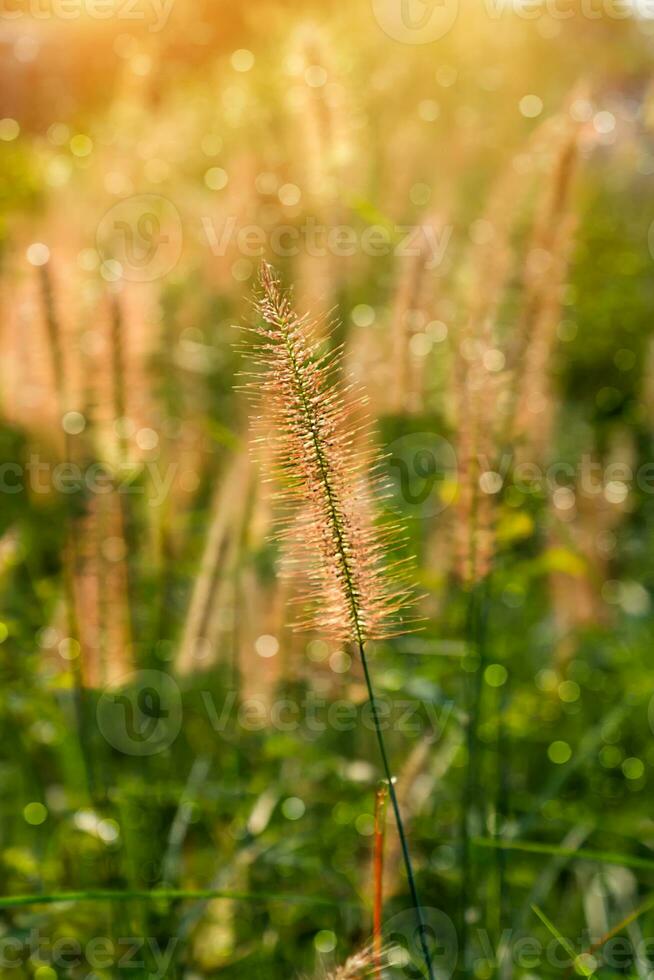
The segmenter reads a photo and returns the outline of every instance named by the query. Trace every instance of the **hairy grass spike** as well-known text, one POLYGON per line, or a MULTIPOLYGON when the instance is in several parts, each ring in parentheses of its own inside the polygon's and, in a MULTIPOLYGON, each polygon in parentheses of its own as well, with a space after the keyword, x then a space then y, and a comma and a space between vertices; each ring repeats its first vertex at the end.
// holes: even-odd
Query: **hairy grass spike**
POLYGON ((354 417, 363 397, 343 397, 352 390, 335 385, 342 350, 324 351, 324 340, 305 317, 298 317, 269 265, 262 265, 261 290, 255 306, 262 322, 253 328, 260 340, 254 351, 260 369, 248 386, 261 398, 276 445, 274 470, 279 482, 284 513, 278 535, 285 548, 284 570, 296 580, 302 612, 297 628, 318 629, 340 641, 363 642, 393 635, 401 630, 401 620, 411 598, 411 590, 407 587, 404 560, 389 559, 398 545, 397 528, 376 524, 372 511, 373 488, 370 476, 377 460, 359 446, 358 427, 367 428, 367 423, 354 417))
POLYGON ((325 352, 308 319, 297 315, 270 265, 262 264, 259 296, 255 305, 262 321, 251 329, 261 338, 257 351, 260 370, 249 386, 263 399, 278 442, 279 474, 283 497, 292 507, 281 533, 285 543, 300 544, 301 556, 294 563, 308 587, 303 590, 310 611, 300 626, 319 629, 357 646, 368 692, 379 749, 388 786, 429 980, 435 980, 425 933, 424 918, 379 717, 365 650, 365 641, 399 632, 397 619, 413 594, 402 582, 403 563, 387 561, 393 529, 379 529, 371 518, 372 495, 367 476, 374 459, 356 450, 356 424, 342 406, 345 400, 342 386, 335 384, 335 373, 340 365, 341 349, 325 352))
MULTIPOLYGON (((351 956, 341 965, 328 974, 325 980, 361 980, 372 977, 377 970, 378 958, 371 945, 358 951, 351 956)), ((384 962, 382 953, 382 964, 384 962)))

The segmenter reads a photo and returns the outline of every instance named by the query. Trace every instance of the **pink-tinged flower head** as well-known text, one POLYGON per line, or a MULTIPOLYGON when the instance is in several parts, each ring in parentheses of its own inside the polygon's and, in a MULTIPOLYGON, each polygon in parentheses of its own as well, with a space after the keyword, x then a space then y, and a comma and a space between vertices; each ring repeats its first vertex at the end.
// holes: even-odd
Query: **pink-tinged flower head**
POLYGON ((367 425, 356 419, 364 398, 353 395, 353 388, 338 383, 342 349, 326 349, 326 338, 306 317, 298 316, 270 266, 263 264, 256 305, 259 321, 251 330, 258 340, 253 346, 258 369, 246 387, 256 395, 271 435, 275 476, 280 488, 282 514, 279 535, 284 548, 284 570, 294 578, 302 613, 295 627, 320 630, 342 641, 360 642, 400 633, 401 614, 412 595, 403 583, 404 561, 389 561, 396 528, 380 526, 373 517, 375 459, 369 451, 360 448, 367 425))

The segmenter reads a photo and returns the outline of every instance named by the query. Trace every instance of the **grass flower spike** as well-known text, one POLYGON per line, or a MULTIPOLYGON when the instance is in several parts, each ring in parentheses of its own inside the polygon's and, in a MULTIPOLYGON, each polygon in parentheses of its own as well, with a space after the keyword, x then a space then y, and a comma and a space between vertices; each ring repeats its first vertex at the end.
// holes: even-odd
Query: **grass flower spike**
POLYGON ((307 318, 298 316, 270 266, 263 264, 261 272, 261 293, 256 305, 262 323, 253 328, 260 338, 257 353, 261 370, 252 386, 264 401, 277 443, 277 474, 289 512, 280 531, 294 555, 293 566, 303 590, 307 615, 299 626, 318 629, 357 646, 365 678, 381 757, 396 821, 408 882, 417 917, 423 954, 430 980, 435 977, 425 937, 424 917, 417 890, 409 850, 382 731, 365 650, 365 641, 398 633, 398 619, 412 594, 402 583, 403 561, 388 562, 394 529, 378 529, 371 515, 372 496, 368 481, 373 458, 357 449, 361 433, 352 418, 357 402, 352 391, 336 384, 341 349, 324 353, 324 336, 319 336, 307 318))
POLYGON ((260 369, 248 387, 259 395, 272 431, 276 474, 285 506, 279 536, 285 546, 286 568, 298 585, 298 602, 303 611, 296 627, 319 630, 341 641, 360 643, 398 633, 411 593, 404 583, 404 561, 388 562, 393 551, 396 528, 376 524, 372 515, 372 488, 369 480, 375 461, 371 454, 359 448, 364 422, 357 424, 355 416, 364 399, 334 384, 340 367, 341 349, 324 351, 325 339, 305 317, 298 317, 269 265, 261 266, 261 291, 256 306, 261 322, 252 329, 261 339, 254 352, 260 369))
POLYGON ((377 975, 379 959, 371 947, 367 947, 351 955, 342 965, 336 968, 328 974, 325 980, 361 980, 377 975))

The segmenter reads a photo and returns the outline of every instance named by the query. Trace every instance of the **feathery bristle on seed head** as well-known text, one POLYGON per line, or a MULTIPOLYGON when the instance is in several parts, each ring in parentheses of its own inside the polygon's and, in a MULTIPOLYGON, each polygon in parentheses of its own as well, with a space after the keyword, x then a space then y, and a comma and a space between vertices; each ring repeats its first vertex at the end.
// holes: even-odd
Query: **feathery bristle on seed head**
POLYGON ((360 449, 359 423, 352 417, 358 403, 336 381, 340 366, 340 350, 325 350, 325 338, 306 317, 298 316, 270 265, 262 265, 259 293, 255 305, 260 320, 251 330, 258 338, 253 350, 258 369, 247 387, 257 396, 275 440, 275 475, 279 482, 284 513, 279 534, 286 554, 285 569, 296 580, 303 614, 296 628, 321 630, 339 640, 358 643, 399 633, 401 615, 412 595, 403 582, 404 562, 389 560, 395 528, 379 527, 373 518, 370 473, 375 460, 360 449))
POLYGON ((372 946, 368 946, 357 952, 347 959, 344 963, 328 974, 325 980, 362 980, 365 978, 373 977, 379 968, 379 958, 374 953, 372 946))

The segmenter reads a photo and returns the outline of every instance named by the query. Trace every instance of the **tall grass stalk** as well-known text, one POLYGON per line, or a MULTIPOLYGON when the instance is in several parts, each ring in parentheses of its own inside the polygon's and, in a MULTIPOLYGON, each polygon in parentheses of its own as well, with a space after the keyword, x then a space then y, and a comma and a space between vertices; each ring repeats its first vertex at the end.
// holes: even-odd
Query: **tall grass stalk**
POLYGON ((360 429, 349 415, 354 404, 335 383, 334 375, 340 364, 340 350, 324 351, 324 338, 317 336, 307 318, 298 316, 270 266, 262 265, 260 291, 255 305, 260 321, 248 331, 258 338, 254 350, 258 369, 248 386, 272 417, 271 431, 277 433, 277 455, 274 470, 279 479, 281 501, 286 507, 279 536, 291 555, 287 569, 299 585, 302 616, 296 627, 323 630, 356 648, 362 665, 378 745, 399 836, 411 896, 416 912, 422 951, 430 980, 435 978, 425 935, 425 921, 382 729, 366 649, 367 640, 397 634, 411 594, 403 574, 403 563, 389 559, 393 529, 380 530, 371 517, 370 456, 354 448, 356 431, 360 429))
POLYGON ((433 968, 429 951, 425 936, 425 921, 422 906, 418 892, 406 835, 392 775, 377 709, 376 701, 363 642, 360 642, 358 648, 364 672, 367 689, 372 711, 375 729, 396 823, 411 896, 417 914, 421 947, 430 980, 434 980, 433 968))
POLYGON ((373 944, 376 960, 376 974, 380 979, 382 975, 382 951, 383 947, 382 930, 383 904, 384 852, 387 788, 386 784, 382 784, 377 791, 375 801, 374 828, 373 884, 373 944))
MULTIPOLYGON (((123 309, 118 292, 114 291, 109 294, 110 312, 111 363, 112 389, 112 411, 114 423, 118 428, 117 446, 118 466, 123 468, 127 467, 129 459, 129 449, 125 431, 125 422, 127 414, 125 330, 123 309)), ((113 493, 117 493, 120 518, 119 530, 126 552, 124 560, 126 593, 125 597, 127 626, 129 631, 127 646, 132 651, 136 629, 134 607, 134 598, 136 590, 134 559, 136 552, 136 528, 128 494, 122 493, 115 487, 113 493)))
POLYGON ((488 605, 488 582, 483 580, 474 584, 470 590, 466 626, 466 639, 467 655, 473 658, 473 669, 467 674, 465 701, 467 762, 461 800, 461 882, 460 905, 460 933, 464 975, 469 976, 468 953, 468 930, 467 913, 470 903, 475 897, 475 886, 471 860, 471 841, 470 824, 478 809, 476 803, 479 786, 479 752, 478 729, 482 706, 483 676, 486 657, 485 648, 488 605))
MULTIPOLYGON (((501 841, 509 815, 510 799, 509 773, 510 769, 510 744, 505 717, 510 701, 509 691, 510 679, 499 690, 497 702, 498 726, 497 730, 496 753, 498 766, 495 809, 494 840, 501 841)), ((496 915, 496 931, 498 947, 498 966, 500 978, 507 980, 510 974, 509 952, 504 933, 504 923, 508 921, 507 860, 506 852, 498 846, 496 857, 496 891, 495 895, 496 915)))
MULTIPOLYGON (((49 262, 38 268, 40 295, 48 340, 60 425, 68 408, 62 341, 62 331, 55 303, 54 291, 49 262)), ((71 669, 75 718, 81 760, 90 799, 95 799, 96 788, 90 749, 90 727, 87 722, 87 705, 84 678, 84 665, 81 657, 74 657, 71 661, 71 669)), ((76 528, 72 509, 68 506, 65 513, 64 546, 62 558, 63 588, 68 633, 70 638, 79 641, 80 634, 75 595, 75 577, 77 562, 76 528)), ((66 464, 72 461, 71 435, 64 429, 63 457, 66 464)))

